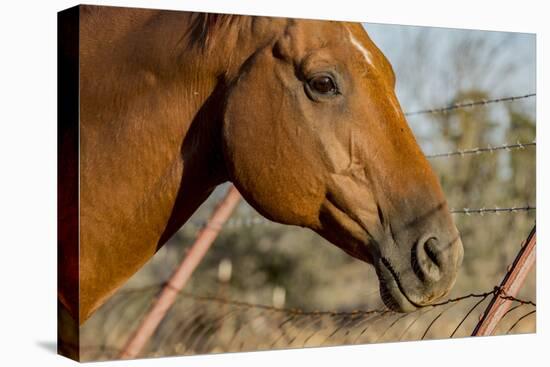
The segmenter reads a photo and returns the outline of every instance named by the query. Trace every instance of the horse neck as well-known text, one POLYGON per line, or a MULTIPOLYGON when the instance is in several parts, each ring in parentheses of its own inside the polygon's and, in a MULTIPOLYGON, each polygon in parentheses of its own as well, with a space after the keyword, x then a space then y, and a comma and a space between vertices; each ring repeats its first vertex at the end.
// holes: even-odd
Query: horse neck
POLYGON ((203 50, 182 37, 190 23, 190 13, 148 11, 127 9, 123 12, 95 7, 81 18, 80 43, 80 253, 79 262, 80 278, 73 281, 79 283, 81 323, 113 292, 140 268, 187 220, 217 185, 227 179, 221 145, 222 109, 229 77, 253 51, 254 44, 237 45, 240 29, 232 28, 208 48, 203 50))
MULTIPOLYGON (((126 35, 119 31, 108 43, 94 32, 98 19, 106 19, 100 30, 109 35, 109 30, 118 28, 108 17, 102 18, 102 13, 94 13, 87 19, 82 19, 80 53, 80 257, 72 260, 79 264, 80 278, 72 281, 80 286, 80 317, 81 323, 113 292, 145 264, 148 259, 181 227, 217 185, 226 179, 221 151, 219 123, 224 89, 214 74, 203 71, 199 73, 200 60, 198 55, 191 54, 185 59, 176 60, 171 56, 178 38, 166 39, 174 29, 161 29, 175 24, 175 18, 160 22, 150 20, 150 12, 143 20, 136 16, 126 35)), ((67 304, 75 304, 79 300, 72 298, 67 304)), ((61 271, 70 278, 69 268, 61 271)))
MULTIPOLYGON (((127 35, 117 34, 114 42, 106 44, 84 25, 82 37, 81 121, 83 191, 81 197, 88 217, 101 217, 102 222, 111 222, 113 228, 131 228, 139 224, 144 233, 141 237, 130 231, 118 231, 123 235, 132 233, 134 242, 140 238, 159 247, 183 224, 218 184, 226 180, 221 147, 221 110, 225 85, 218 75, 223 74, 222 56, 207 58, 197 50, 188 47, 181 49, 180 36, 185 30, 190 15, 183 13, 153 13, 145 12, 142 19, 129 12, 134 20, 127 35), (109 160, 105 159, 101 151, 108 152, 109 160)), ((107 21, 102 29, 116 28, 116 24, 107 21)), ((127 238, 117 238, 124 243, 127 238)))

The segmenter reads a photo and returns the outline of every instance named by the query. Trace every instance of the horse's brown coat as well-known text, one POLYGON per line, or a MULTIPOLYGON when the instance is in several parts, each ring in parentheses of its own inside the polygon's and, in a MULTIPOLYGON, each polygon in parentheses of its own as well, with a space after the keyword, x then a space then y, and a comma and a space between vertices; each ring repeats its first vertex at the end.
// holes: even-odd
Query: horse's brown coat
MULTIPOLYGON (((59 299, 82 323, 159 249, 221 182, 231 180, 248 202, 265 216, 279 222, 311 228, 352 255, 374 264, 379 275, 383 297, 390 307, 407 311, 440 297, 451 287, 461 260, 462 247, 439 184, 408 127, 393 90, 395 78, 390 65, 359 24, 277 18, 209 15, 180 12, 83 6, 81 10, 80 49, 80 256, 63 261, 59 299), (329 75, 338 87, 338 93, 328 96, 311 90, 310 80, 317 75, 329 75), (80 275, 70 272, 79 263, 80 275), (79 287, 79 300, 71 290, 79 287)), ((60 234, 60 248, 76 246, 60 234)))

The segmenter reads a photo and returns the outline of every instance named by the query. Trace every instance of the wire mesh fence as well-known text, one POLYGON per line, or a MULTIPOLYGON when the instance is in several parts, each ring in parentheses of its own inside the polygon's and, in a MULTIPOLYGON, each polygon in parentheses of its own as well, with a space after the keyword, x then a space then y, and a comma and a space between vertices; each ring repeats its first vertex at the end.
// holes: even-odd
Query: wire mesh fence
MULTIPOLYGON (((330 346, 334 345, 375 343, 379 342, 451 338, 470 336, 490 298, 498 293, 498 288, 487 292, 467 295, 423 308, 411 313, 398 313, 385 309, 336 311, 309 311, 298 309, 277 308, 269 305, 251 303, 208 295, 199 295, 181 292, 174 306, 155 333, 163 337, 152 338, 152 342, 141 352, 140 356, 182 355, 304 347, 330 346)), ((154 286, 120 292, 111 304, 111 310, 103 315, 103 344, 84 346, 81 351, 88 360, 117 358, 124 346, 109 340, 124 340, 123 336, 133 329, 161 288, 154 286), (124 312, 128 304, 138 305, 138 311, 124 312)), ((499 324, 493 335, 513 334, 532 331, 535 320, 536 302, 500 295, 512 301, 512 305, 499 324)))

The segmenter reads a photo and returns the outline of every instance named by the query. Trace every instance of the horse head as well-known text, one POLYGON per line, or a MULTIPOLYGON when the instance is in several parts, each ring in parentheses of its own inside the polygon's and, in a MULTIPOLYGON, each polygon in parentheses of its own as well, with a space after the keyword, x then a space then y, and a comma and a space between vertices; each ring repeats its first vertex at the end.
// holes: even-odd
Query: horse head
POLYGON ((291 20, 274 36, 260 46, 238 67, 229 80, 223 112, 222 131, 223 154, 229 178, 237 187, 247 201, 263 215, 278 222, 310 228, 351 255, 374 265, 380 280, 381 295, 388 307, 401 311, 411 311, 428 304, 448 293, 454 282, 462 260, 463 248, 440 185, 408 126, 395 94, 395 77, 391 65, 360 25, 325 21, 291 20))

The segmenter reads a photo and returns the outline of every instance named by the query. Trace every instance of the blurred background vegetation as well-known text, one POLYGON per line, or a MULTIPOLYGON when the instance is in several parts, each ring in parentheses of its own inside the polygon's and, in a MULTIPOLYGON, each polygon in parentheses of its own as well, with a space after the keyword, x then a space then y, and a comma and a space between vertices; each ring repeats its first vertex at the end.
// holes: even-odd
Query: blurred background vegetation
MULTIPOLYGON (((332 310, 374 309, 382 307, 375 272, 370 266, 349 256, 307 229, 281 225, 263 220, 250 206, 242 202, 184 289, 186 292, 289 308, 332 310)), ((455 103, 531 93, 535 93, 535 36, 525 34, 366 24, 365 28, 393 65, 397 76, 397 93, 404 111, 444 106, 455 103)), ((158 285, 166 281, 184 256, 200 228, 228 186, 223 184, 191 219, 122 290, 97 312, 80 330, 83 359, 113 358, 149 305, 158 290, 158 285)), ((535 205, 535 148, 435 159, 430 161, 439 176, 451 208, 487 208, 535 205)), ((535 141, 535 98, 457 110, 447 113, 410 116, 409 122, 426 154, 520 142, 535 141)), ((535 211, 479 215, 454 215, 465 249, 464 264, 450 297, 487 291, 498 285, 535 222, 535 211)), ((208 316, 193 321, 194 312, 200 307, 204 315, 214 315, 228 305, 187 301, 178 302, 160 326, 144 355, 155 355, 234 350, 230 348, 188 348, 189 339, 201 344, 194 334, 181 335, 182 329, 202 330, 202 336, 216 332, 223 338, 223 327, 209 329, 208 316)), ((520 296, 535 301, 535 278, 533 269, 520 296)), ((248 333, 243 331, 242 339, 250 343, 249 351, 260 347, 262 332, 248 333)), ((249 310, 234 311, 229 329, 263 318, 237 320, 249 310)), ((436 337, 448 336, 457 323, 438 322, 436 337)), ((535 332, 535 318, 531 317, 514 330, 518 332, 535 332)), ((266 318, 262 329, 264 333, 276 333, 282 325, 266 318)), ((483 308, 478 308, 472 319, 465 323, 463 335, 468 335, 483 308)), ((470 305, 454 307, 454 313, 460 320, 470 305)), ((366 332, 364 342, 377 341, 366 332)), ((383 340, 398 340, 393 333, 383 340)), ((412 335, 407 339, 418 339, 418 335, 412 335)))

